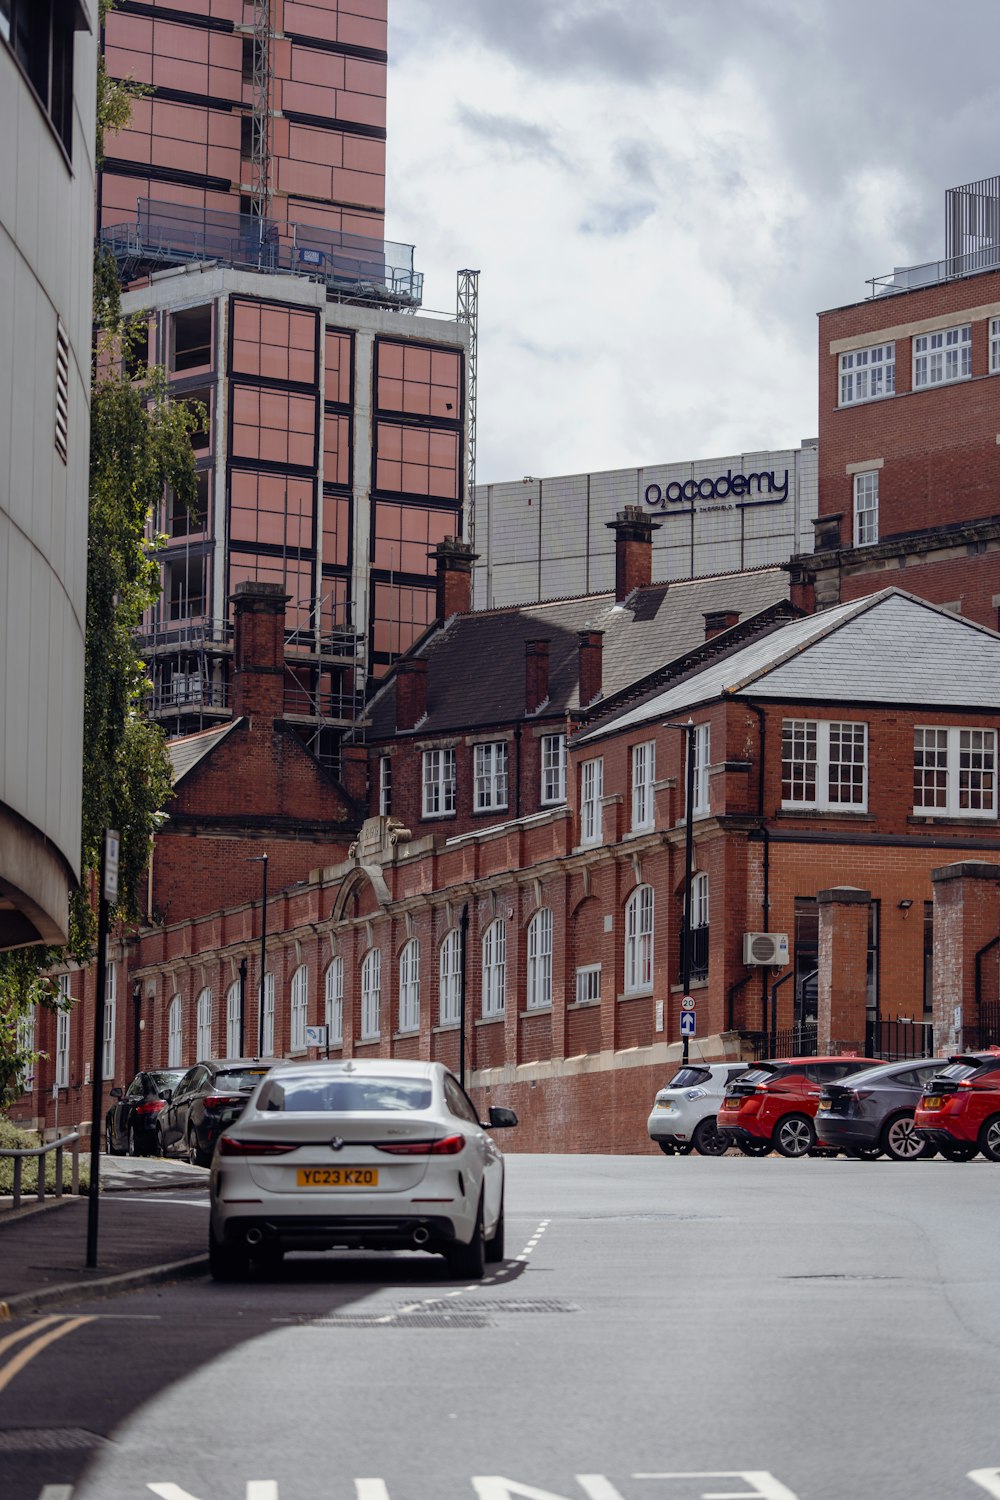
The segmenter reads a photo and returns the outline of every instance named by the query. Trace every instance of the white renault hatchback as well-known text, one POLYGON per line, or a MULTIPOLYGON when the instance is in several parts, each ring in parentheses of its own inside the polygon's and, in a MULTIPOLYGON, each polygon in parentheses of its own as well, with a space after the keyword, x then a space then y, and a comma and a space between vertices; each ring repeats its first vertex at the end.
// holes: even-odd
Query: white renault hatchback
POLYGON ((748 1070, 747 1063, 702 1063, 683 1065, 666 1086, 657 1092, 647 1123, 648 1134, 665 1154, 689 1154, 693 1148, 703 1155, 722 1155, 729 1147, 728 1137, 720 1134, 716 1127, 716 1116, 727 1085, 748 1070))
POLYGON ((500 1261, 504 1254, 504 1169, 502 1155, 487 1131, 517 1124, 514 1110, 493 1106, 485 1125, 455 1077, 440 1063, 348 1059, 342 1062, 293 1063, 276 1065, 259 1084, 236 1123, 220 1135, 211 1167, 210 1270, 217 1280, 243 1277, 252 1259, 275 1265, 286 1251, 352 1248, 425 1250, 444 1254, 453 1273, 464 1279, 480 1279, 486 1261, 500 1261))

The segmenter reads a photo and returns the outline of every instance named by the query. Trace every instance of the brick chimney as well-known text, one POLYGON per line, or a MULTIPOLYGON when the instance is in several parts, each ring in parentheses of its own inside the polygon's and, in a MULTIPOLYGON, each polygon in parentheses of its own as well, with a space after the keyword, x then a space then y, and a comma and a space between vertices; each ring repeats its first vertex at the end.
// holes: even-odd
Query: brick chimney
POLYGON ((396 731, 413 730, 427 712, 427 672, 428 664, 425 658, 415 657, 400 659, 395 666, 396 731))
POLYGON ((637 588, 648 586, 652 579, 652 537, 655 530, 660 529, 660 523, 655 521, 640 506, 628 506, 618 513, 615 520, 605 524, 615 533, 615 596, 617 604, 621 604, 637 588))
POLYGON ((789 573, 790 583, 789 595, 791 604, 809 614, 815 613, 816 605, 815 574, 807 562, 794 559, 786 565, 789 573))
POLYGON ((733 627, 739 622, 741 612, 733 610, 704 612, 705 632, 705 641, 710 640, 719 634, 733 627))
POLYGON ((581 708, 589 706, 602 692, 602 670, 603 632, 599 630, 586 629, 578 632, 579 652, 579 701, 581 708))
POLYGON ((472 576, 473 566, 478 557, 471 545, 451 537, 445 537, 428 555, 436 563, 436 618, 442 622, 457 614, 468 613, 472 607, 472 576))
POLYGON ((536 712, 549 696, 549 639, 539 639, 526 641, 525 680, 525 713, 530 714, 536 712))
POLYGON ((285 608, 290 596, 280 584, 247 580, 238 584, 230 597, 234 608, 234 658, 232 692, 232 717, 257 717, 271 722, 282 717, 284 705, 284 656, 285 608))

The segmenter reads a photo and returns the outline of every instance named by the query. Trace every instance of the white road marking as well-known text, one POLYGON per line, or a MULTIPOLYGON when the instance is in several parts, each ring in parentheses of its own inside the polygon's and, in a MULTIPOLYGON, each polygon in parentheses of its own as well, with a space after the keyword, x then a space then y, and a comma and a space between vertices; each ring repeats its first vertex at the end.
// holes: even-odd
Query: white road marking
POLYGON ((210 1209, 211 1205, 206 1196, 198 1199, 168 1198, 159 1193, 154 1196, 142 1196, 129 1194, 127 1198, 123 1197, 123 1201, 134 1203, 145 1203, 170 1204, 194 1207, 204 1209, 210 1209))
POLYGON ((72 1500, 73 1487, 68 1485, 45 1485, 40 1492, 39 1496, 39 1500, 72 1500))
POLYGON ((1000 1467, 993 1468, 983 1468, 968 1472, 966 1477, 984 1490, 987 1494, 1000 1500, 1000 1467))
MULTIPOLYGON (((247 1500, 278 1500, 278 1483, 272 1480, 251 1480, 246 1483, 245 1495, 247 1500)), ((172 1483, 154 1483, 145 1487, 164 1500, 198 1500, 198 1497, 192 1495, 187 1491, 172 1483)), ((380 1500, 377 1495, 373 1494, 370 1500, 380 1500)))
POLYGON ((384 1481, 380 1478, 355 1478, 356 1500, 390 1500, 389 1494, 384 1481))
POLYGON ((738 1479, 757 1486, 754 1490, 704 1492, 699 1500, 799 1500, 796 1495, 768 1471, 747 1470, 743 1471, 673 1471, 642 1473, 636 1473, 631 1476, 637 1479, 664 1479, 723 1478, 738 1479))

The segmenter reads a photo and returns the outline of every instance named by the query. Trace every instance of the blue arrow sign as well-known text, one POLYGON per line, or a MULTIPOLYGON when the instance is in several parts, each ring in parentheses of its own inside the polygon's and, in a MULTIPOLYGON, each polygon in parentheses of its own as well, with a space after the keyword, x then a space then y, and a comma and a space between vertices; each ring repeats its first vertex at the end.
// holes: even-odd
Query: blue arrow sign
POLYGON ((696 1014, 692 1011, 685 1011, 680 1014, 680 1035, 683 1037, 692 1037, 696 1035, 696 1014))

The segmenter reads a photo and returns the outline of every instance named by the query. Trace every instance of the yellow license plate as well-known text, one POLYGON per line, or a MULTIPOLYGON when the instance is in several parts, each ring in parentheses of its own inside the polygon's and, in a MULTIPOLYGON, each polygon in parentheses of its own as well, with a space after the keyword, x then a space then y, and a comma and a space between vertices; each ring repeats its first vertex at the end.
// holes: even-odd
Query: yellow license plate
POLYGON ((374 1187, 378 1185, 379 1169, 369 1168, 299 1168, 297 1172, 297 1185, 303 1187, 374 1187))
POLYGON ((936 1109, 941 1107, 943 1103, 942 1097, 938 1096, 929 1096, 922 1099, 921 1107, 928 1109, 936 1109))

